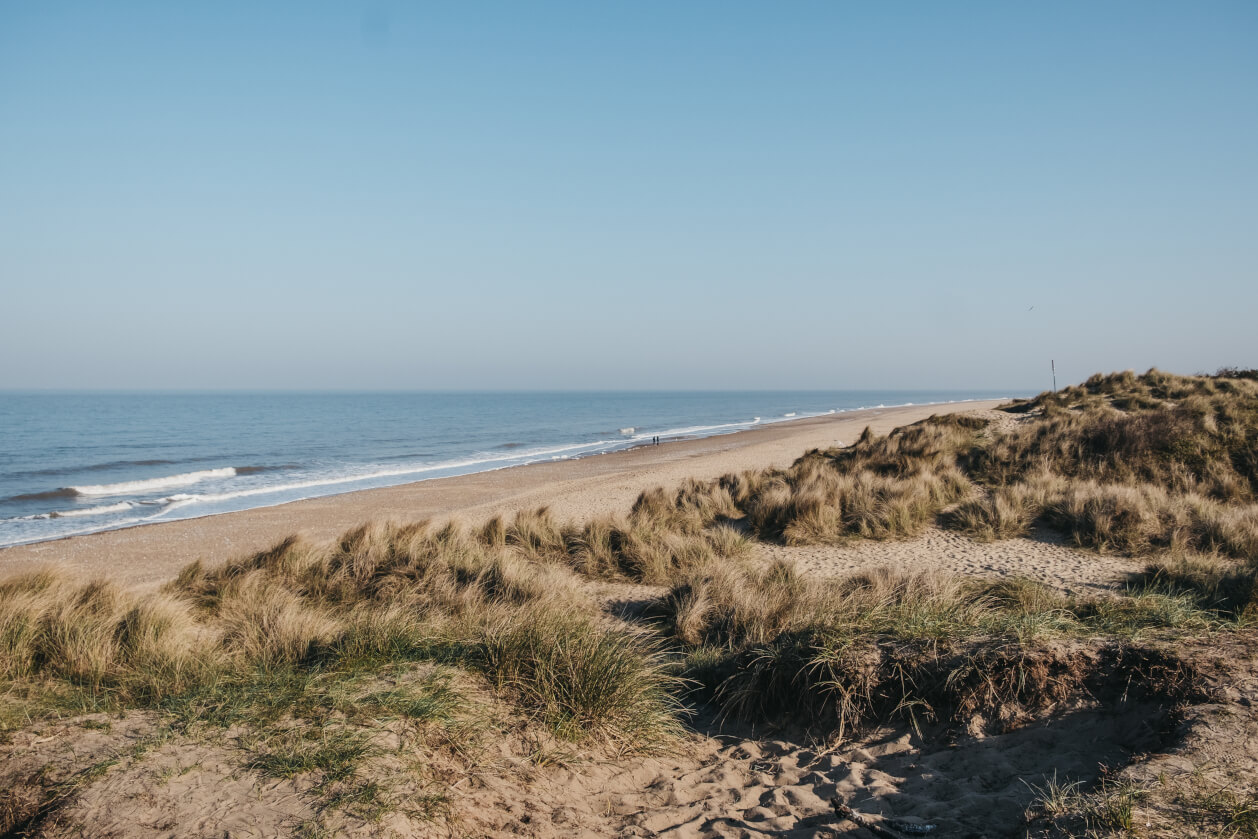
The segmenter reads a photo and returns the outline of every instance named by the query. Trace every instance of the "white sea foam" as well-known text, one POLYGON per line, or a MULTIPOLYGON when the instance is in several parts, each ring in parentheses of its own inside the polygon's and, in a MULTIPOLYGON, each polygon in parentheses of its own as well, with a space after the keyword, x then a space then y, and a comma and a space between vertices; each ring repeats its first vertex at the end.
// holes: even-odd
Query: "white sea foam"
MULTIPOLYGON (((71 536, 100 532, 104 530, 116 529, 132 525, 149 522, 163 514, 164 512, 142 517, 132 517, 111 521, 104 529, 99 524, 75 529, 58 531, 55 538, 63 538, 71 536)), ((4 547, 42 540, 38 539, 23 539, 4 543, 4 547)), ((22 517, 22 520, 50 518, 48 514, 37 516, 22 517)), ((62 518, 59 514, 56 518, 62 518)))
POLYGON ((131 502, 122 502, 114 504, 87 508, 66 510, 19 517, 23 520, 42 520, 58 518, 74 518, 103 515, 131 510, 135 505, 131 502))
POLYGON ((218 469, 204 470, 150 479, 111 484, 70 487, 76 494, 83 496, 103 496, 137 494, 190 485, 212 479, 230 478, 236 475, 235 468, 227 467, 218 469))
POLYGON ((628 427, 619 429, 619 433, 626 435, 633 434, 635 431, 635 427, 628 427))
MULTIPOLYGON (((179 493, 151 502, 165 505, 160 516, 195 504, 211 504, 261 496, 298 493, 304 490, 314 490, 350 484, 378 483, 390 479, 441 471, 460 472, 464 470, 480 471, 474 467, 495 469, 524 464, 543 459, 558 460, 621 448, 626 444, 624 440, 600 440, 587 443, 579 443, 514 452, 510 456, 495 455, 376 470, 354 474, 330 475, 303 481, 263 486, 248 487, 226 492, 197 494, 179 493)), ((759 422, 757 418, 750 422, 676 428, 658 432, 659 436, 683 436, 746 428, 759 422)), ((633 436, 634 441, 650 436, 644 433, 633 436)))
POLYGON ((445 470, 454 471, 500 463, 498 468, 526 463, 539 458, 569 455, 584 450, 598 450, 613 445, 613 441, 598 441, 593 443, 575 444, 516 453, 508 457, 497 456, 446 461, 437 463, 378 470, 354 474, 331 475, 298 482, 246 488, 227 492, 199 494, 179 493, 167 497, 158 502, 166 505, 165 513, 191 504, 220 502, 272 494, 291 493, 303 490, 357 483, 377 482, 388 479, 445 470))

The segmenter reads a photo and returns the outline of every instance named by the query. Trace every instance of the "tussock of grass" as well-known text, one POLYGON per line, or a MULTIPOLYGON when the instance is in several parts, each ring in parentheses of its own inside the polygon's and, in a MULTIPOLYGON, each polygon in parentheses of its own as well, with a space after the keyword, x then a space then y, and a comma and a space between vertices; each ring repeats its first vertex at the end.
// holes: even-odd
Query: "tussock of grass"
POLYGON ((488 548, 498 547, 533 563, 561 565, 591 577, 626 579, 655 584, 668 584, 681 572, 717 558, 735 559, 748 553, 751 543, 736 529, 723 521, 736 511, 718 488, 714 498, 707 495, 707 486, 690 480, 676 493, 670 495, 661 490, 646 491, 637 500, 628 517, 600 516, 580 525, 557 523, 545 508, 518 514, 510 525, 494 518, 479 531, 479 540, 488 548))
POLYGON ((935 424, 920 424, 897 430, 887 437, 876 438, 866 433, 853 448, 810 452, 786 470, 759 476, 742 505, 750 524, 762 538, 780 538, 788 544, 828 543, 851 537, 896 538, 918 535, 943 507, 964 498, 970 491, 969 482, 955 465, 956 452, 970 444, 976 430, 968 424, 941 421, 935 424))
POLYGON ((189 685, 218 665, 212 644, 209 652, 200 656, 196 649, 208 636, 196 623, 187 604, 165 595, 135 596, 101 580, 79 585, 51 572, 40 572, 0 582, 0 673, 9 678, 56 677, 93 692, 106 691, 130 701, 158 700, 189 685))
POLYGON ((1083 481, 1068 484, 1045 508, 1047 518, 1072 536, 1078 544, 1102 551, 1115 551, 1136 556, 1159 550, 1218 552, 1238 558, 1251 559, 1258 557, 1258 506, 1250 504, 1240 506, 1224 504, 1196 494, 1176 495, 1150 483, 1137 486, 1104 485, 1083 481))
POLYGON ((1132 585, 1140 589, 1156 591, 1189 598, 1198 609, 1212 612, 1246 625, 1254 623, 1258 616, 1258 571, 1251 566, 1242 566, 1217 556, 1181 554, 1166 557, 1150 563, 1143 572, 1134 577, 1132 585))
POLYGON ((661 609, 667 617, 673 634, 684 643, 691 646, 747 646, 764 643, 806 621, 812 613, 821 608, 820 587, 803 580, 789 563, 776 563, 763 571, 743 571, 722 566, 714 566, 676 585, 662 601, 661 609))
POLYGON ((1083 689, 1098 689, 1106 674, 1126 666, 1155 693, 1169 687, 1184 692, 1195 679, 1184 664, 1164 662, 1158 654, 1130 646, 1130 642, 1088 641, 1100 637, 1137 638, 1143 631, 1201 629, 1213 620, 1186 596, 1143 590, 1130 597, 1077 600, 1028 581, 983 582, 882 568, 836 580, 803 580, 788 566, 780 563, 761 573, 712 568, 678 584, 661 603, 661 616, 669 632, 689 650, 686 675, 704 683, 703 695, 713 698, 728 713, 751 720, 791 716, 834 725, 840 732, 876 719, 961 719, 978 714, 1003 713, 1006 722, 1054 705, 1083 689))
POLYGON ((652 518, 657 500, 644 503, 643 498, 654 498, 656 494, 644 494, 635 505, 634 512, 627 520, 610 517, 598 517, 581 527, 569 528, 567 564, 576 571, 592 577, 619 578, 652 584, 669 584, 690 569, 721 559, 735 560, 747 555, 752 544, 735 526, 714 520, 700 527, 693 522, 678 524, 670 514, 652 518))
POLYGON ((987 494, 967 499, 945 515, 944 524, 951 529, 961 531, 980 541, 990 541, 1027 536, 1037 519, 1045 513, 1050 495, 1046 479, 1032 483, 1018 483, 994 488, 987 494))
POLYGON ((216 608, 216 623, 221 627, 223 644, 261 667, 270 667, 299 664, 313 657, 333 642, 342 630, 342 624, 323 610, 306 602, 298 595, 284 586, 259 574, 250 574, 231 581, 219 598, 216 608))
POLYGON ((544 559, 548 557, 562 556, 567 553, 567 544, 564 528, 555 521, 546 508, 541 508, 535 511, 518 513, 509 526, 504 529, 504 543, 514 548, 524 556, 533 559, 544 559))
POLYGON ((321 608, 328 614, 344 614, 357 606, 400 607, 453 614, 473 611, 487 603, 518 603, 575 597, 573 580, 559 569, 543 570, 522 560, 514 550, 494 549, 454 524, 437 528, 424 522, 408 525, 372 525, 353 530, 332 546, 313 546, 297 540, 286 540, 272 549, 209 571, 192 565, 169 588, 192 599, 212 614, 223 614, 225 600, 261 579, 298 599, 304 608, 321 608))
POLYGON ((1136 807, 1140 801, 1148 797, 1149 791, 1132 783, 1104 780, 1093 789, 1087 791, 1080 782, 1059 782, 1055 775, 1041 786, 1028 785, 1036 796, 1027 813, 1029 817, 1045 815, 1060 828, 1065 828, 1068 835, 1079 835, 1069 829, 1074 825, 1088 830, 1086 836, 1097 836, 1096 829, 1128 834, 1137 828, 1136 807))
POLYGON ((485 624, 480 644, 482 666, 499 686, 517 694, 527 707, 535 709, 557 734, 567 739, 582 740, 592 735, 603 736, 626 748, 638 750, 656 747, 681 733, 672 693, 677 681, 668 674, 661 655, 641 641, 596 624, 588 618, 577 618, 553 611, 534 611, 523 616, 503 614, 485 624))
POLYGON ((1032 611, 1055 614, 1067 606, 1069 602, 1046 587, 1027 581, 978 584, 955 576, 924 572, 906 572, 890 567, 878 567, 837 579, 804 579, 790 563, 779 562, 762 571, 721 568, 705 569, 673 587, 660 606, 670 631, 685 643, 742 649, 759 645, 784 634, 820 628, 844 635, 889 633, 901 638, 937 639, 949 637, 964 629, 1003 629, 999 621, 1011 620, 1032 611))
POLYGON ((718 483, 714 485, 688 478, 676 491, 670 494, 661 489, 650 490, 641 494, 631 510, 630 519, 634 524, 645 525, 682 533, 694 534, 723 519, 738 517, 741 513, 736 505, 728 487, 718 483))

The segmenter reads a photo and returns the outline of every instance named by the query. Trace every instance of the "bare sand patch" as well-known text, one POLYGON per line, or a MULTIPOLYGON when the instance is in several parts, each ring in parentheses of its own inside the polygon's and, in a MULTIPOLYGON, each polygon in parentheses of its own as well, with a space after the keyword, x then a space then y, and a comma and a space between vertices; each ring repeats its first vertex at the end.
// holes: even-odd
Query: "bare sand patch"
POLYGON ((721 746, 689 766, 666 767, 642 784, 640 769, 609 780, 602 804, 613 814, 604 818, 604 835, 702 838, 775 836, 808 839, 838 835, 866 835, 849 820, 837 818, 830 802, 836 797, 872 822, 886 827, 934 825, 933 836, 1017 836, 1036 792, 1023 781, 1042 783, 1053 774, 1086 782, 1097 779, 1100 765, 1124 765, 1134 753, 1156 747, 1159 740, 1139 721, 1142 709, 1128 708, 1121 715, 1088 708, 990 737, 923 738, 910 730, 883 728, 836 747, 781 738, 725 738, 721 746), (639 781, 629 792, 611 792, 617 781, 639 781))
POLYGON ((763 557, 794 562, 802 572, 822 576, 841 576, 863 568, 890 564, 913 571, 928 570, 982 577, 1014 577, 1030 579, 1076 595, 1120 588, 1129 575, 1140 570, 1144 564, 1124 557, 1103 555, 1070 547, 1056 534, 1045 530, 1036 537, 982 542, 952 531, 930 528, 920 538, 903 540, 859 540, 843 546, 792 546, 761 544, 756 547, 763 557))

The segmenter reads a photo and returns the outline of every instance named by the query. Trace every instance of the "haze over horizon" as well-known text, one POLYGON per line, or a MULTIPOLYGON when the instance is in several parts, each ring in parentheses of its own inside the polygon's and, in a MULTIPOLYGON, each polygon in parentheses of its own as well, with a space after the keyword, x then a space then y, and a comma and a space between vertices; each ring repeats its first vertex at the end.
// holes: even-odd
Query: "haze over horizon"
POLYGON ((1102 370, 1161 368, 1186 373, 1258 364, 1252 317, 1258 309, 1258 3, 1002 4, 696 3, 674 6, 537 3, 89 4, 0 4, 0 389, 865 389, 1048 388, 1052 358, 1063 386, 1102 370))

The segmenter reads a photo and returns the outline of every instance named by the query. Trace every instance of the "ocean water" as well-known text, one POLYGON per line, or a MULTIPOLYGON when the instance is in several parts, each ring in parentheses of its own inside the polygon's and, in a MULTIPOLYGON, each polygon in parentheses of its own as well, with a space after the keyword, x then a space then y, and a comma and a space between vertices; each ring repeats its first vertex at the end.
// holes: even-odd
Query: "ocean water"
POLYGON ((0 393, 0 547, 76 534, 266 506, 306 498, 551 460, 583 457, 641 445, 658 435, 667 440, 728 433, 767 423, 869 407, 996 398, 1028 394, 978 391, 878 391, 772 392, 544 393, 0 393))

